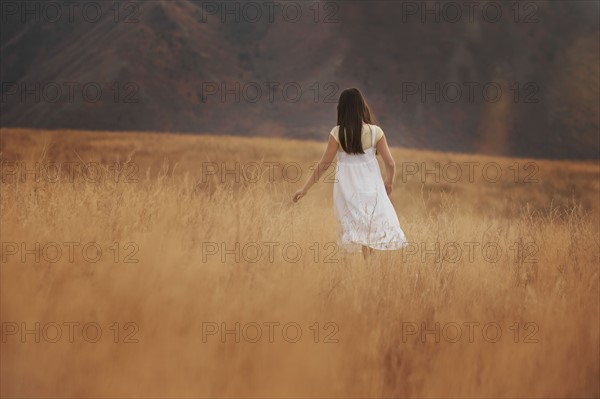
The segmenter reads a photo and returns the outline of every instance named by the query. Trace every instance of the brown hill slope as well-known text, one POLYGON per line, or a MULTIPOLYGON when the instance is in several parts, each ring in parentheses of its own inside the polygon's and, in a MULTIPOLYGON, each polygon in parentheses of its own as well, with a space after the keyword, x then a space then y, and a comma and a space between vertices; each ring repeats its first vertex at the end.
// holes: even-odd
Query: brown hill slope
POLYGON ((599 103, 597 2, 534 2, 535 8, 513 9, 505 4, 498 22, 491 22, 478 11, 471 22, 466 13, 458 23, 447 22, 448 15, 440 10, 441 22, 435 22, 436 15, 410 14, 400 2, 301 2, 302 17, 294 23, 277 9, 271 23, 265 8, 258 22, 249 22, 249 15, 209 15, 201 2, 161 1, 136 2, 136 8, 122 9, 115 23, 113 3, 103 2, 103 15, 97 22, 88 22, 81 12, 86 2, 76 9, 72 23, 65 14, 57 23, 30 16, 4 12, 1 37, 2 126, 107 130, 150 130, 200 133, 211 132, 248 136, 281 136, 297 138, 322 138, 335 124, 335 102, 341 90, 351 86, 361 87, 393 144, 421 148, 549 158, 598 158, 599 103), (55 87, 60 88, 61 100, 51 103, 55 87), (91 98, 99 88, 103 97, 96 101, 91 98), (41 98, 21 92, 32 88, 41 98), (78 83, 71 97, 68 87, 78 83), (82 86, 95 83, 84 92, 82 86))

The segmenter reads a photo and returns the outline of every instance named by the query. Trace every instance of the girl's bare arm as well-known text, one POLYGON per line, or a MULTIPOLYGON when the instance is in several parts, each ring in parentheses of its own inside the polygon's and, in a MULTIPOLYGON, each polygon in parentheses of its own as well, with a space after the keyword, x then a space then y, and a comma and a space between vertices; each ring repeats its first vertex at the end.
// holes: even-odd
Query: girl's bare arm
POLYGON ((386 171, 384 182, 387 194, 390 195, 392 191, 393 184, 395 175, 395 163, 387 143, 385 135, 378 141, 376 146, 377 150, 381 155, 384 162, 385 167, 386 171))
POLYGON ((323 174, 329 167, 335 158, 339 147, 339 145, 335 139, 331 136, 329 136, 328 144, 326 149, 321 159, 314 170, 310 177, 306 181, 302 189, 298 190, 293 196, 293 201, 296 202, 305 195, 315 182, 317 182, 323 174))

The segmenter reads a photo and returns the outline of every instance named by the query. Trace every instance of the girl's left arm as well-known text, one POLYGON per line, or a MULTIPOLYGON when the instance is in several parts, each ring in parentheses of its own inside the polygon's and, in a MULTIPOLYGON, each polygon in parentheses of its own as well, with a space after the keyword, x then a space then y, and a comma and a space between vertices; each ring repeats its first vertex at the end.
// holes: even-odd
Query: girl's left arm
POLYGON ((327 147, 321 159, 314 170, 310 177, 306 181, 302 189, 295 192, 292 198, 295 203, 301 198, 306 195, 308 191, 320 178, 323 174, 329 167, 333 161, 337 153, 339 147, 338 143, 330 134, 327 147))

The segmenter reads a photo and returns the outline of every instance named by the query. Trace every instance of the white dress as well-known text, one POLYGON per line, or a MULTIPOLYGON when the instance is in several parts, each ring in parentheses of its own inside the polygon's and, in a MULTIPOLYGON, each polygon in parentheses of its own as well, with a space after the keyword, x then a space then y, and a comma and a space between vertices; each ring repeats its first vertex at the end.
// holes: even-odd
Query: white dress
POLYGON ((406 245, 407 241, 404 233, 400 226, 396 212, 387 194, 376 157, 375 139, 376 135, 374 126, 370 125, 372 136, 372 146, 364 150, 364 154, 349 154, 342 150, 337 153, 338 157, 333 192, 334 212, 337 220, 338 234, 338 243, 341 248, 351 252, 360 251, 363 245, 378 250, 393 250, 400 249, 406 245))

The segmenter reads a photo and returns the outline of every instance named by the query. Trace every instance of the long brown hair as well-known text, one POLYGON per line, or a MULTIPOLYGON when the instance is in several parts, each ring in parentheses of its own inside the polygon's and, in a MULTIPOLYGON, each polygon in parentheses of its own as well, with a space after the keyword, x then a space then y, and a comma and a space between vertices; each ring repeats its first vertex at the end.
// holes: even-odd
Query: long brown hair
POLYGON ((357 88, 350 88, 343 91, 340 95, 337 107, 337 123, 339 126, 339 133, 338 135, 341 147, 346 153, 353 154, 365 154, 362 145, 362 123, 372 124, 374 119, 369 107, 362 94, 357 88))

